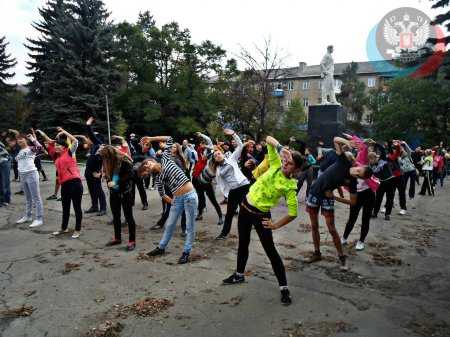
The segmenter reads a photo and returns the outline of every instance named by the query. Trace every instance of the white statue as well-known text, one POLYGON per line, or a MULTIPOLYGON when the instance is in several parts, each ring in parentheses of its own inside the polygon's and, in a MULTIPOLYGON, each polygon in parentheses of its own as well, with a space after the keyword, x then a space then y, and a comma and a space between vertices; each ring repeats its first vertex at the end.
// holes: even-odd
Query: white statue
POLYGON ((327 54, 323 58, 320 65, 321 67, 321 76, 322 80, 321 93, 322 100, 321 104, 324 105, 330 104, 335 105, 341 105, 337 101, 335 95, 335 89, 334 76, 333 78, 334 72, 334 61, 332 57, 333 50, 334 50, 332 45, 327 47, 327 54))

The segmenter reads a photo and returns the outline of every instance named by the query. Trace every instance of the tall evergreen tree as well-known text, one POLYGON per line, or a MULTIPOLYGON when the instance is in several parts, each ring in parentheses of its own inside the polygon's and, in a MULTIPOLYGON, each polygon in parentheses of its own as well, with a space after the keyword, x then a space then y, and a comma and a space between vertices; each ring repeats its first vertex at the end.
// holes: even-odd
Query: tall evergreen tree
POLYGON ((10 79, 16 75, 11 69, 18 63, 11 55, 7 53, 6 49, 8 45, 5 37, 0 37, 0 116, 2 116, 0 119, 0 130, 10 127, 7 123, 15 119, 9 116, 14 116, 15 110, 14 104, 14 99, 15 85, 8 84, 6 81, 10 79))

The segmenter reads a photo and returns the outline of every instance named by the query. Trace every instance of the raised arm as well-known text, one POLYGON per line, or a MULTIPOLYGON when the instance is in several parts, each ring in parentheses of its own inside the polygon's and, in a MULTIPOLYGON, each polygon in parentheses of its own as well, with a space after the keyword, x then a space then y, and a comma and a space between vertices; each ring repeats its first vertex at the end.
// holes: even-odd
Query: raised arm
POLYGON ((224 129, 224 134, 228 136, 231 136, 235 141, 237 145, 237 146, 232 154, 230 158, 237 162, 239 159, 241 155, 244 145, 241 140, 240 138, 236 133, 236 132, 230 129, 224 129))
POLYGON ((350 141, 346 139, 339 137, 335 137, 334 139, 334 143, 335 149, 337 154, 340 155, 346 151, 342 148, 345 146, 352 148, 350 141))
POLYGON ((99 138, 95 135, 92 125, 94 122, 94 118, 90 116, 86 123, 88 136, 91 142, 95 145, 101 145, 102 143, 99 138))
POLYGON ((70 152, 74 155, 78 147, 79 142, 78 141, 74 136, 62 128, 60 127, 57 128, 58 134, 58 136, 63 135, 64 135, 70 140, 71 144, 69 148, 70 152))
POLYGON ((36 132, 43 137, 46 142, 55 142, 55 140, 48 137, 48 135, 41 130, 39 129, 37 129, 36 132))

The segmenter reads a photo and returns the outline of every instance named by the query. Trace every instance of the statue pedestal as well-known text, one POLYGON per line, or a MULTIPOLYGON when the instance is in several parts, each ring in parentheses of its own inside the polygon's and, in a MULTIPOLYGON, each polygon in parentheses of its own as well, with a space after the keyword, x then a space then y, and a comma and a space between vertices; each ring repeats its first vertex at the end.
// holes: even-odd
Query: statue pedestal
POLYGON ((325 147, 333 147, 333 138, 336 136, 341 136, 344 131, 345 133, 346 125, 346 113, 343 107, 339 105, 309 105, 308 122, 308 135, 310 143, 315 145, 320 140, 324 141, 325 147))

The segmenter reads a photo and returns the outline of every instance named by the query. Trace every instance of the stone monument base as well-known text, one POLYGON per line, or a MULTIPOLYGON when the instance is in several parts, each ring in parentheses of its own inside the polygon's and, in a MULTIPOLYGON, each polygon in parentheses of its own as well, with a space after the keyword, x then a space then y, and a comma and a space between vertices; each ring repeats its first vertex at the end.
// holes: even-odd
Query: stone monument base
POLYGON ((319 140, 323 141, 326 147, 333 147, 333 138, 336 136, 341 136, 344 131, 345 133, 346 125, 346 113, 343 107, 339 105, 333 105, 313 105, 309 106, 308 121, 308 134, 309 142, 315 145, 319 140))

